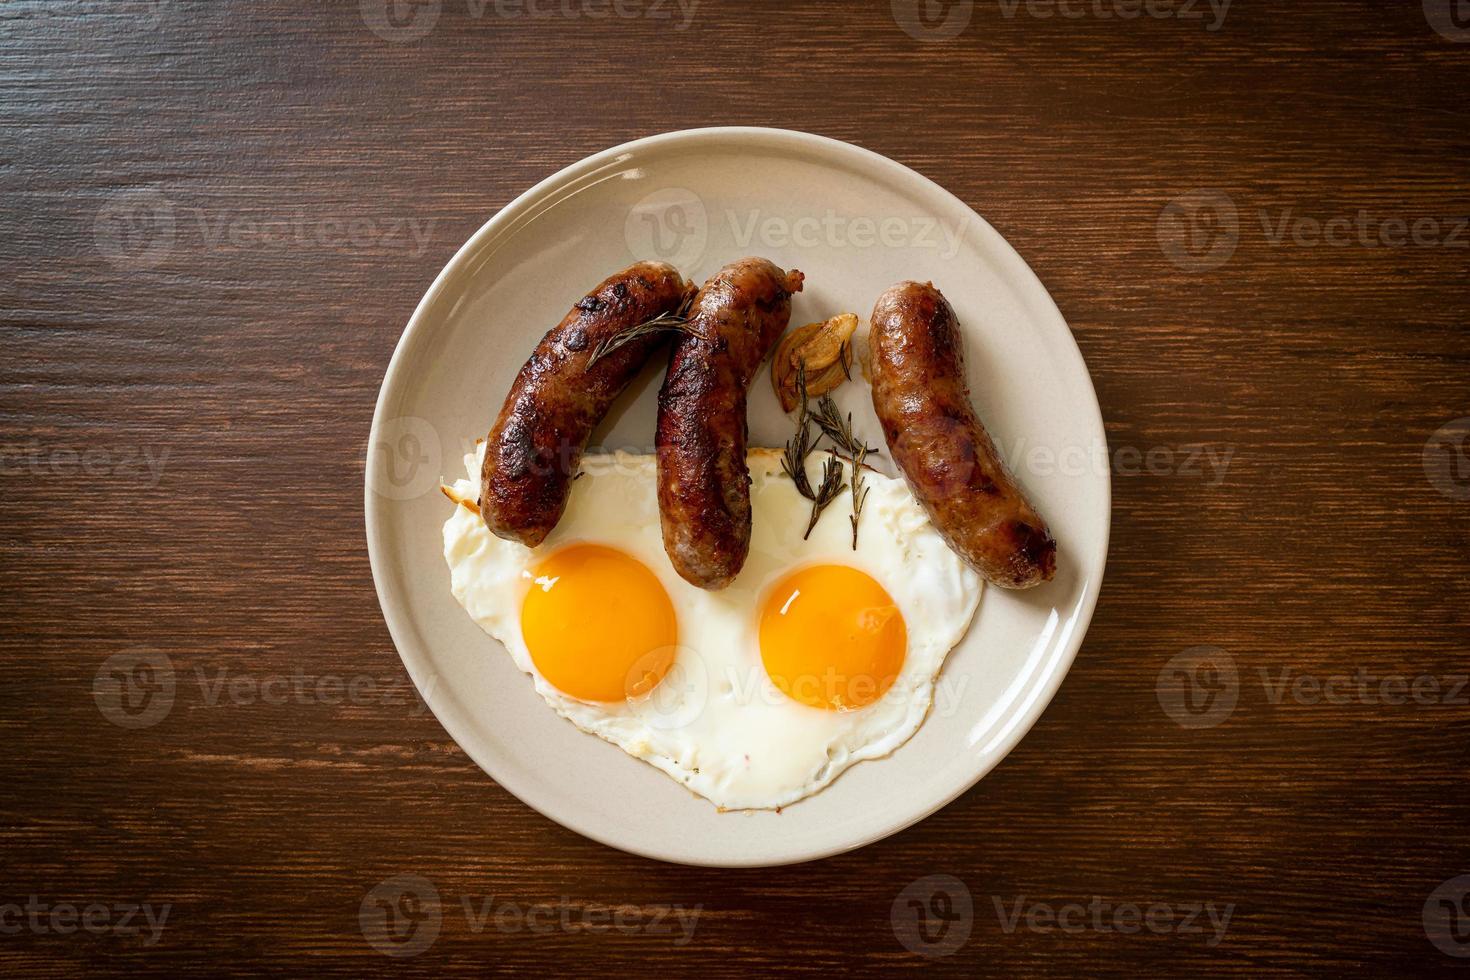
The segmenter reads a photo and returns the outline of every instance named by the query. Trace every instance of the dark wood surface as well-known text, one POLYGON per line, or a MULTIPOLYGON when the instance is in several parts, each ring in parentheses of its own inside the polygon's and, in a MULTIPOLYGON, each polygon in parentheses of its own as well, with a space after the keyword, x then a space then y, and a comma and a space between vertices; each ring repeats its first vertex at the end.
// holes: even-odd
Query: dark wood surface
POLYGON ((1067 8, 976 2, 958 37, 921 41, 902 30, 903 2, 700 2, 686 28, 647 16, 563 17, 443 0, 431 31, 370 30, 372 2, 9 0, 0 4, 0 445, 0 609, 6 672, 0 716, 0 965, 8 974, 71 975, 79 968, 356 974, 390 966, 398 972, 743 975, 930 970, 1006 975, 1447 975, 1469 962, 1470 908, 1453 878, 1470 872, 1467 663, 1470 443, 1432 434, 1470 412, 1470 180, 1469 46, 1425 13, 1450 4, 1237 0, 1224 16, 1111 18, 1112 0, 1067 8), (714 123, 803 129, 855 142, 915 167, 985 214, 1039 273, 1068 319, 1094 376, 1114 452, 1155 450, 1153 471, 1118 456, 1109 567, 1095 621, 1059 695, 1021 746, 975 789, 918 826, 852 854, 793 868, 731 872, 668 866, 616 852, 565 831, 498 788, 417 704, 379 614, 362 534, 361 462, 375 395, 402 326, 435 273, 486 217, 553 170, 628 138, 714 123), (440 934, 415 956, 390 961, 370 941, 361 911, 381 881, 417 874, 440 893, 440 934), (971 896, 968 942, 945 958, 889 918, 901 889, 930 875, 953 875, 971 896), (661 930, 602 931, 607 910, 702 906, 691 942, 661 930), (1130 931, 1129 905, 1231 910, 1227 929, 1130 931), (126 905, 169 911, 157 940, 121 920, 126 905), (133 668, 167 655, 176 689, 163 717, 163 675, 133 668), (1223 472, 1183 465, 1200 445, 1231 461, 1223 472), (67 906, 95 905, 91 928, 67 934, 67 906), (512 908, 477 931, 464 908, 512 908), (541 905, 551 929, 507 931, 541 905), (1069 903, 1108 905, 1050 928, 1069 903), (1421 243, 1382 245, 1421 218, 1421 243), (1325 244, 1299 218, 1339 221, 1325 244))

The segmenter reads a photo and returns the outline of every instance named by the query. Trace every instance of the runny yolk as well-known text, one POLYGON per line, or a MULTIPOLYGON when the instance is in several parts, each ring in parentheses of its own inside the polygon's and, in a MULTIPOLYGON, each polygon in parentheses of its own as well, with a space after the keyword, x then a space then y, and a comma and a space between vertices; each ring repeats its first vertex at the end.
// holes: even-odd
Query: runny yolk
POLYGON ((788 696, 806 705, 831 710, 851 710, 873 703, 890 688, 904 663, 906 648, 906 628, 902 615, 889 595, 872 577, 852 567, 822 564, 802 569, 782 579, 768 595, 760 620, 759 639, 763 663, 774 684, 788 696))
POLYGON ((673 604, 659 580, 644 564, 617 550, 602 545, 576 544, 554 552, 531 570, 533 581, 521 608, 521 629, 531 657, 539 673, 558 690, 583 701, 610 702, 645 694, 659 684, 674 662, 678 635, 673 604))

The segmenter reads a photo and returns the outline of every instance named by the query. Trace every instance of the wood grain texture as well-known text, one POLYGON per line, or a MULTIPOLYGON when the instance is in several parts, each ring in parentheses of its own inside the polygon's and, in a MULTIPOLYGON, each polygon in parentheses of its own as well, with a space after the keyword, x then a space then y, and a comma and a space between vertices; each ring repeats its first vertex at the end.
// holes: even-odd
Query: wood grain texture
POLYGON ((940 972, 1030 976, 1449 974, 1465 964, 1431 944, 1421 918, 1435 888, 1470 869, 1468 692, 1402 705, 1274 692, 1283 675, 1451 678, 1468 672, 1470 507, 1447 454, 1430 456, 1448 493, 1427 478, 1423 448, 1440 425, 1470 415, 1470 231, 1441 228, 1431 245, 1314 244, 1290 230, 1296 218, 1457 223, 1470 216, 1470 128, 1463 96, 1470 46, 1434 31, 1419 2, 1240 0, 1216 18, 1098 16, 1114 6, 975 3, 959 36, 925 43, 900 30, 903 2, 700 2, 687 25, 637 16, 502 16, 496 6, 444 0, 424 37, 386 41, 354 0, 8 0, 0 5, 0 447, 0 642, 7 670, 0 721, 0 964, 11 975, 73 975, 78 969, 359 974, 387 966, 412 973, 694 974, 940 972), (639 135, 714 123, 791 127, 853 141, 919 169, 984 214, 1035 268, 1068 319, 1095 378, 1113 450, 1158 451, 1152 473, 1118 457, 1110 563, 1095 621, 1059 695, 1018 750, 973 790, 917 827, 851 854, 796 868, 732 872, 664 866, 589 843, 523 806, 479 771, 416 703, 378 612, 362 534, 360 464, 376 392, 402 326, 433 276, 479 224, 536 180, 592 152, 639 135), (1017 901, 1062 906, 1101 902, 1234 907, 1225 935, 1086 927, 1074 932, 1005 925, 1017 901), (431 880, 443 901, 439 938, 418 956, 390 963, 365 938, 358 913, 370 888, 402 872, 431 880), (905 949, 889 922, 900 889, 932 873, 958 877, 973 897, 972 935, 954 955, 934 960, 905 949), (1237 669, 1237 705, 1222 724, 1186 729, 1165 713, 1155 685, 1176 654, 1213 646, 1237 669), (109 724, 93 688, 110 657, 139 649, 169 656, 178 686, 168 715, 146 729, 109 724), (162 935, 54 931, 2 906, 169 903, 162 935), (598 931, 587 910, 702 905, 694 936, 598 931), (477 930, 462 908, 492 901, 557 909, 552 932, 477 930), (1224 264, 1205 268, 1215 225, 1179 209, 1224 195, 1237 212, 1237 242, 1224 264), (1224 473, 1181 466, 1194 445, 1232 454, 1224 473))

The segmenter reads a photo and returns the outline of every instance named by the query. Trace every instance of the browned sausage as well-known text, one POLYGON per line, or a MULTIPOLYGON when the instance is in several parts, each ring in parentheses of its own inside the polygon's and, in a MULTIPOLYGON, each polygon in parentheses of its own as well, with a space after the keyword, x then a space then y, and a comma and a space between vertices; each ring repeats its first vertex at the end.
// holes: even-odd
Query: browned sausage
POLYGON ((1004 464, 972 406, 964 368, 962 342, 954 311, 937 288, 928 283, 904 282, 889 289, 878 299, 870 323, 871 377, 874 406, 893 459, 914 494, 950 547, 989 582, 1010 589, 1029 588, 1051 579, 1055 570, 1055 543, 1042 516, 1030 504, 1004 464))
POLYGON ((610 277, 574 305, 565 318, 545 335, 519 373, 488 436, 481 476, 480 512, 490 530, 498 536, 533 547, 545 538, 562 516, 587 439, 615 399, 668 338, 659 332, 630 341, 589 366, 592 351, 600 342, 632 326, 678 311, 693 289, 671 265, 655 262, 642 262, 610 277))
POLYGON ((750 479, 746 459, 747 428, 746 394, 757 370, 790 321, 790 296, 802 289, 803 275, 798 271, 785 272, 763 258, 747 258, 727 265, 706 282, 693 301, 688 326, 674 341, 668 372, 660 393, 657 434, 658 491, 664 546, 676 571, 687 581, 705 589, 720 589, 732 582, 747 558, 751 530, 750 479))

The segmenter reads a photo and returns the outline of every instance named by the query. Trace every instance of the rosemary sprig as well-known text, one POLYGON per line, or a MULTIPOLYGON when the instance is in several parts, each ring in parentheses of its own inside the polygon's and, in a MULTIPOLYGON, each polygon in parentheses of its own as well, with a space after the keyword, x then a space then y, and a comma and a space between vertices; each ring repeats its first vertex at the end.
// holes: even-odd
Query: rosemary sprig
POLYGON ((810 408, 803 363, 799 363, 796 372, 796 388, 800 399, 796 433, 786 444, 782 462, 783 470, 791 477, 799 492, 814 505, 804 539, 808 538, 824 508, 840 494, 843 487, 842 460, 846 459, 852 468, 849 486, 852 500, 852 548, 856 551, 860 515, 870 488, 864 485, 863 472, 867 456, 880 452, 853 435, 850 414, 843 416, 830 396, 823 395, 814 410, 810 408), (835 450, 824 463, 821 485, 814 491, 806 474, 805 461, 824 435, 833 443, 835 450), (820 430, 815 440, 811 438, 809 422, 815 422, 820 430))
POLYGON ((867 446, 865 441, 859 440, 853 435, 851 424, 851 414, 843 416, 830 396, 824 395, 819 401, 815 411, 811 412, 811 417, 836 447, 849 458, 854 459, 859 455, 880 454, 877 449, 867 446))
POLYGON ((836 446, 839 454, 843 454, 852 466, 850 482, 852 505, 851 525, 853 551, 857 549, 859 519, 869 488, 864 486, 863 473, 866 457, 880 452, 854 436, 851 423, 851 414, 843 415, 829 396, 824 395, 819 401, 811 416, 826 437, 836 446))
POLYGON ((813 500, 813 505, 808 525, 802 539, 807 540, 822 512, 842 491, 844 482, 841 461, 834 455, 829 455, 824 464, 822 481, 813 500))
POLYGON ((811 437, 804 364, 797 367, 796 385, 800 400, 797 428, 791 440, 786 443, 782 461, 783 471, 791 478, 799 493, 812 502, 811 515, 802 540, 808 539, 823 510, 840 494, 843 486, 842 465, 835 456, 829 456, 824 465, 820 485, 813 489, 806 472, 806 459, 821 437, 820 432, 815 441, 811 437))
POLYGON ((802 496, 810 500, 815 500, 815 494, 809 482, 805 468, 805 459, 811 450, 810 439, 810 429, 803 419, 792 438, 786 442, 782 462, 782 469, 791 479, 802 496))
POLYGON ((688 331, 688 321, 682 312, 667 313, 627 328, 604 338, 595 345, 587 361, 588 368, 635 340, 656 333, 671 331, 688 331))
POLYGON ((869 490, 863 483, 863 472, 865 461, 869 451, 868 447, 864 446, 852 459, 851 489, 852 501, 852 513, 850 518, 852 529, 852 550, 857 550, 859 518, 869 490))

